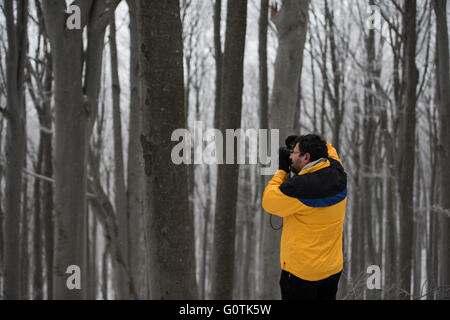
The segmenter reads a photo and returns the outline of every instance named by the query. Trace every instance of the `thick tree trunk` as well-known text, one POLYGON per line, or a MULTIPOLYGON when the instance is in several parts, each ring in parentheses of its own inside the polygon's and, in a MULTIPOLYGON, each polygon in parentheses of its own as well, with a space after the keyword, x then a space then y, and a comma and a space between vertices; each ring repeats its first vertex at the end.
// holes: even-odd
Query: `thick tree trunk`
POLYGON ((6 261, 5 272, 5 294, 7 299, 19 299, 21 286, 20 267, 20 227, 22 184, 22 171, 24 166, 26 138, 25 129, 25 100, 23 84, 24 80, 24 70, 27 46, 28 0, 16 1, 17 16, 14 15, 14 6, 12 0, 5 0, 4 5, 6 20, 6 27, 8 42, 6 82, 6 94, 8 118, 8 125, 6 139, 6 168, 5 191, 5 257, 6 261))
MULTIPOLYGON (((447 0, 433 0, 436 17, 436 33, 438 52, 438 63, 437 74, 439 85, 439 101, 438 105, 440 125, 439 132, 440 143, 439 150, 440 174, 440 195, 439 204, 440 208, 439 219, 439 243, 440 247, 439 254, 439 286, 450 286, 450 273, 449 269, 450 265, 450 233, 448 230, 450 223, 449 213, 450 209, 450 173, 447 166, 450 161, 450 130, 448 126, 450 119, 450 100, 449 49, 447 13, 447 0)), ((450 295, 447 288, 446 295, 440 298, 448 298, 450 295)))
MULTIPOLYGON (((69 290, 66 285, 66 270, 69 265, 77 265, 83 270, 87 270, 86 265, 85 218, 85 195, 86 191, 85 158, 86 120, 87 116, 82 94, 82 38, 81 31, 73 30, 67 33, 61 26, 65 25, 64 17, 65 5, 57 1, 43 1, 46 27, 52 44, 53 61, 55 73, 55 108, 56 113, 55 132, 56 136, 55 163, 55 225, 56 231, 54 259, 54 281, 53 285, 54 299, 80 299, 84 297, 84 290, 69 290)), ((81 276, 81 288, 86 289, 86 276, 81 276)))
POLYGON ((144 174, 142 153, 142 149, 140 143, 140 137, 142 125, 142 109, 140 103, 140 99, 141 95, 139 81, 139 57, 138 20, 137 4, 135 0, 127 0, 130 16, 130 89, 131 93, 130 97, 129 130, 127 171, 127 194, 128 216, 128 241, 129 245, 128 256, 128 263, 131 280, 139 298, 148 298, 146 295, 148 285, 147 276, 148 268, 143 268, 145 261, 146 243, 144 235, 143 206, 143 180, 144 174))
MULTIPOLYGON (((235 151, 234 155, 233 164, 219 165, 218 172, 216 199, 216 211, 214 231, 214 251, 213 266, 214 270, 212 295, 214 299, 231 299, 233 290, 234 256, 235 223, 238 180, 238 171, 237 156, 235 151)), ((227 8, 227 24, 223 68, 221 110, 220 124, 219 128, 224 135, 226 129, 238 129, 241 124, 243 77, 243 66, 245 42, 247 10, 247 1, 237 0, 229 0, 227 8)), ((223 151, 224 160, 227 154, 223 151)))
MULTIPOLYGON (((275 64, 273 86, 269 109, 270 118, 269 125, 270 129, 279 129, 280 146, 284 144, 284 139, 289 135, 294 133, 295 109, 297 105, 299 94, 299 81, 307 30, 309 0, 284 0, 281 9, 272 19, 278 29, 278 49, 275 64)), ((279 256, 281 232, 272 230, 269 223, 270 215, 265 215, 263 231, 263 263, 264 268, 263 275, 264 282, 262 299, 280 299, 279 280, 281 270, 279 256)), ((272 224, 280 227, 282 219, 272 215, 272 224)))
POLYGON ((55 299, 81 299, 85 297, 87 285, 86 281, 87 277, 82 270, 88 270, 86 264, 87 245, 86 188, 87 174, 86 170, 88 146, 97 109, 98 95, 100 84, 101 63, 105 29, 119 1, 78 2, 81 13, 82 28, 78 30, 69 30, 65 28, 66 22, 66 3, 55 0, 44 0, 43 9, 46 28, 51 43, 55 76, 55 108, 56 114, 55 131, 56 135, 55 152, 55 224, 54 279, 53 287, 55 299), (65 272, 70 265, 77 265, 80 269, 81 290, 69 290, 66 284, 68 276, 65 272), (82 35, 84 26, 88 27, 87 35, 88 41, 86 52, 83 52, 83 39, 82 35), (86 57, 86 68, 83 74, 83 61, 86 57))
MULTIPOLYGON (((410 0, 405 2, 403 21, 405 41, 404 46, 404 69, 403 78, 405 89, 403 94, 400 114, 399 155, 399 165, 398 169, 399 175, 400 215, 400 246, 399 250, 400 276, 400 287, 408 293, 411 293, 411 273, 413 246, 412 238, 413 224, 413 189, 414 179, 415 153, 416 105, 416 89, 418 81, 418 72, 415 61, 416 49, 416 0, 410 0)), ((409 299, 409 295, 401 293, 400 297, 404 299, 409 299)))
POLYGON ((151 299, 195 299, 197 295, 195 272, 194 239, 193 217, 188 212, 187 168, 181 165, 177 166, 172 162, 170 136, 173 131, 185 126, 184 109, 183 62, 183 49, 179 2, 175 0, 165 1, 154 1, 140 0, 139 6, 140 65, 142 70, 141 86, 142 90, 143 126, 141 141, 145 166, 145 176, 146 192, 145 207, 147 219, 147 229, 149 246, 151 295, 151 299))

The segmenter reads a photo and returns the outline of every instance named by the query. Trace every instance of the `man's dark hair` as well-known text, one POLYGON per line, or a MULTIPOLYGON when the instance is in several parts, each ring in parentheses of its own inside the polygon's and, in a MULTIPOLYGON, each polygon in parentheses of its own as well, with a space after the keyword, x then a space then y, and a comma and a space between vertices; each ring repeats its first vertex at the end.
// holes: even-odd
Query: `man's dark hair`
POLYGON ((325 158, 328 157, 328 150, 326 145, 326 141, 320 136, 316 134, 310 134, 306 135, 303 135, 296 138, 294 146, 299 144, 300 155, 304 155, 306 153, 310 153, 310 160, 311 162, 319 159, 323 157, 325 158))

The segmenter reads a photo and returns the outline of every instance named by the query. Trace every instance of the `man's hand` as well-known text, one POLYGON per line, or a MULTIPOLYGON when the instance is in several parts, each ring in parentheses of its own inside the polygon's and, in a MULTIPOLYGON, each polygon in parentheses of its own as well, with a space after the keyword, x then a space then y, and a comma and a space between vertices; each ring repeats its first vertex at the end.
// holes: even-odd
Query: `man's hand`
POLYGON ((291 151, 286 147, 280 147, 279 150, 279 169, 283 170, 288 173, 289 173, 291 162, 290 157, 291 151))

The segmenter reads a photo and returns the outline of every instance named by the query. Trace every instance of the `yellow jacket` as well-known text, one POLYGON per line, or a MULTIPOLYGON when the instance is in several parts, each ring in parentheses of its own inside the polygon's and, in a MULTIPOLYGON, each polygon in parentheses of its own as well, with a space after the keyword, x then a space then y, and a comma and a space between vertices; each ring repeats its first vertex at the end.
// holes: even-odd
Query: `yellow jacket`
POLYGON ((335 149, 331 144, 327 142, 328 154, 328 159, 300 172, 296 175, 288 179, 288 174, 282 170, 278 170, 266 187, 263 196, 262 205, 267 212, 283 217, 283 227, 281 239, 280 260, 282 269, 302 279, 310 281, 318 281, 326 278, 341 271, 343 267, 342 240, 343 225, 347 198, 347 181, 344 169, 335 149))

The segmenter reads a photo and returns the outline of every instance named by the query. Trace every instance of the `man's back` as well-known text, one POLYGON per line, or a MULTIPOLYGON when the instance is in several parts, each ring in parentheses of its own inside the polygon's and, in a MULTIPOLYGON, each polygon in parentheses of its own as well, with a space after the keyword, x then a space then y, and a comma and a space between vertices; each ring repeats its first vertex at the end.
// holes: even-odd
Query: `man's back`
POLYGON ((263 196, 263 206, 266 211, 283 217, 283 228, 281 241, 280 260, 282 269, 302 279, 310 281, 318 281, 326 278, 341 271, 343 267, 342 246, 342 235, 347 195, 347 178, 335 149, 328 143, 328 159, 324 159, 289 179, 285 171, 279 170, 268 184, 263 196))

